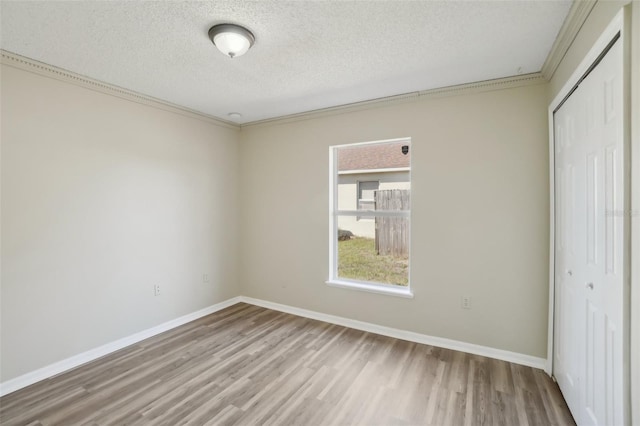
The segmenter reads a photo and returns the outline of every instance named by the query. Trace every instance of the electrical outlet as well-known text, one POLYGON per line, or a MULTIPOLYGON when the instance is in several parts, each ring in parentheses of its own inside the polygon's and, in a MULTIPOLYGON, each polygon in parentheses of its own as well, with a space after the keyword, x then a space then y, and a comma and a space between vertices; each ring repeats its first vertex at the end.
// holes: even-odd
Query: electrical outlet
POLYGON ((461 303, 461 307, 464 309, 471 309, 471 297, 469 296, 462 296, 461 303))
POLYGON ((154 285, 154 294, 155 296, 159 296, 160 294, 160 286, 161 285, 158 284, 154 285))
POLYGON ((207 274, 203 274, 202 280, 204 283, 208 283, 209 281, 209 275, 207 274))

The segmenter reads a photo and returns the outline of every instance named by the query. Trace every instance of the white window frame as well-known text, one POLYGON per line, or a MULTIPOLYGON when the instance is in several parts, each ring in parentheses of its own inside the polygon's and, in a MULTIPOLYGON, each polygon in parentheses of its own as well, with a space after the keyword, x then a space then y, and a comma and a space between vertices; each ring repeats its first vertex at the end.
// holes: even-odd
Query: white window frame
MULTIPOLYGON (((411 137, 402 138, 329 146, 330 193, 329 200, 329 278, 325 283, 330 286, 370 292, 408 298, 413 298, 413 293, 411 287, 410 271, 411 267, 411 252, 409 248, 409 257, 408 280, 407 286, 402 286, 343 278, 338 277, 337 265, 338 260, 337 217, 342 216, 371 217, 381 216, 392 217, 409 217, 409 236, 411 231, 411 210, 405 211, 358 210, 357 204, 355 210, 338 210, 338 181, 339 175, 337 157, 338 149, 348 146, 383 144, 393 142, 403 142, 411 147, 411 137)), ((409 174, 411 183, 411 167, 409 167, 409 174)))

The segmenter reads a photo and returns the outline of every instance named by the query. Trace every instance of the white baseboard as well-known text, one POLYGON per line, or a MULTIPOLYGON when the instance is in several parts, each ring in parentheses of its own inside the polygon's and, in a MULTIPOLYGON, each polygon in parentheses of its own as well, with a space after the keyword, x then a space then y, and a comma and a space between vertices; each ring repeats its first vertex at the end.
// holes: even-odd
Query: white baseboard
POLYGON ((244 296, 240 296, 240 301, 262 307, 343 326, 399 339, 468 353, 483 356, 544 370, 547 359, 509 351, 479 345, 397 329, 313 311, 244 296))
POLYGON ((238 303, 242 300, 239 296, 230 299, 164 323, 159 325, 98 347, 36 370, 2 383, 0 383, 0 397, 35 383, 46 379, 84 364, 141 341, 200 318, 238 303))
POLYGON ((238 296, 140 332, 71 357, 7 381, 0 384, 0 397, 35 383, 49 378, 156 335, 236 304, 242 302, 299 316, 322 321, 403 340, 460 351, 506 361, 535 368, 544 369, 546 363, 546 359, 484 346, 387 327, 281 304, 243 296, 238 296))

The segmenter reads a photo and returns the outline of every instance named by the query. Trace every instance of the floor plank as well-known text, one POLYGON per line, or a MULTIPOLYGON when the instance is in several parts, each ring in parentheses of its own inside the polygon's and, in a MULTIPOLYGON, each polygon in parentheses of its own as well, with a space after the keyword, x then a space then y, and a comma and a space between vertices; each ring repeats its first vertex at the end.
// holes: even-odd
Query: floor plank
POLYGON ((543 371, 493 359, 386 337, 241 303, 128 347, 65 373, 0 398, 0 424, 5 425, 251 425, 543 425, 575 425, 555 383, 543 371))

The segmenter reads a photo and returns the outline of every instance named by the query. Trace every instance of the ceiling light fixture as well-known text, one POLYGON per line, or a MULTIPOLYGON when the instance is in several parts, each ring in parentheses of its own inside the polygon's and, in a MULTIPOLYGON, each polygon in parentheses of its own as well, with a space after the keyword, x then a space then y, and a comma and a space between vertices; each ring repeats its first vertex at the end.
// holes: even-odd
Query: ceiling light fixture
POLYGON ((209 37, 216 47, 224 54, 232 58, 240 56, 246 53, 255 41, 254 35, 247 29, 241 26, 233 24, 219 24, 210 28, 208 33, 209 37))

